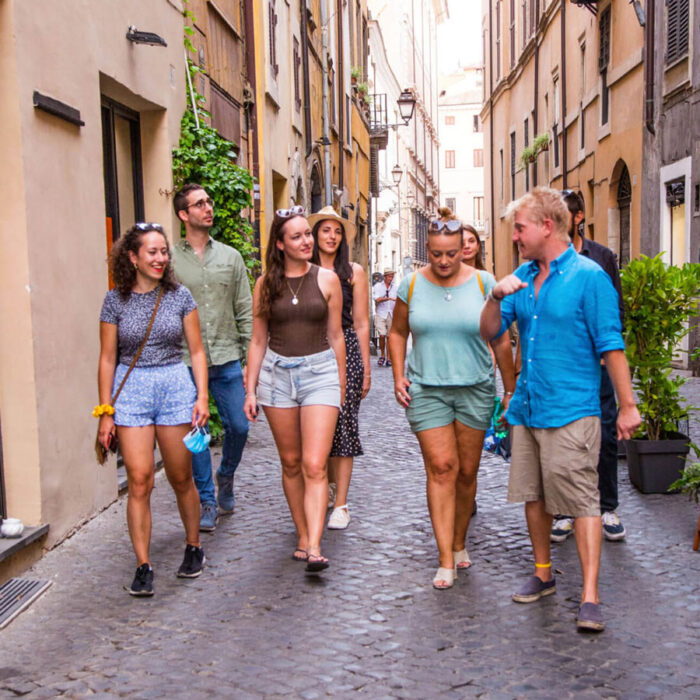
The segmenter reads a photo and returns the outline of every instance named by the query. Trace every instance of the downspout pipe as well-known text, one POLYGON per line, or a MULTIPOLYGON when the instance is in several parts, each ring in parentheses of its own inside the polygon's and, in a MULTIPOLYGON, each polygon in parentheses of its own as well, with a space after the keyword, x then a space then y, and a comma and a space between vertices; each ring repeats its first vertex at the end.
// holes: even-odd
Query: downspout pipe
POLYGON ((322 48, 322 55, 321 59, 322 71, 322 136, 324 159, 324 198, 326 207, 332 205, 331 176, 330 142, 329 133, 329 104, 328 99, 329 95, 328 78, 328 50, 329 46, 328 37, 328 19, 327 0, 321 0, 322 48))
POLYGON ((489 135, 489 154, 490 168, 489 172, 491 197, 490 205, 491 213, 491 253, 492 257, 494 274, 496 274, 495 241, 496 230, 495 219, 495 201, 494 178, 493 172, 494 168, 494 127, 493 123, 494 119, 493 108, 493 41, 492 28, 493 0, 489 0, 489 16, 488 20, 489 42, 489 135))
POLYGON ((654 42, 655 30, 656 9, 655 8, 656 0, 647 0, 647 12, 645 46, 645 125, 647 129, 652 135, 656 135, 656 130, 654 124, 655 101, 654 86, 655 62, 654 42))
POLYGON ((562 111, 562 189, 567 189, 568 185, 568 164, 567 131, 566 123, 567 113, 567 75, 566 52, 566 0, 561 0, 560 20, 561 34, 561 55, 562 77, 561 83, 562 87, 561 109, 562 111))
MULTIPOLYGON (((539 107, 538 109, 539 87, 539 29, 537 26, 535 36, 534 59, 534 98, 533 121, 533 139, 538 135, 539 107)), ((535 188, 538 184, 538 171, 536 159, 533 165, 533 185, 535 188)))

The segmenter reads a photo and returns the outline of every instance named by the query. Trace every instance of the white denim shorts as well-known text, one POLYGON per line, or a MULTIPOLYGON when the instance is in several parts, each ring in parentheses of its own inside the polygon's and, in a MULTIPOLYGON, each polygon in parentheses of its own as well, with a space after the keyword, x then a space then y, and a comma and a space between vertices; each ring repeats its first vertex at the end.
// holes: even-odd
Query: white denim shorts
POLYGON ((338 368, 336 358, 332 349, 306 356, 288 357, 276 353, 268 348, 262 363, 258 380, 257 393, 258 403, 263 406, 286 408, 315 405, 326 405, 340 408, 340 386, 338 368))

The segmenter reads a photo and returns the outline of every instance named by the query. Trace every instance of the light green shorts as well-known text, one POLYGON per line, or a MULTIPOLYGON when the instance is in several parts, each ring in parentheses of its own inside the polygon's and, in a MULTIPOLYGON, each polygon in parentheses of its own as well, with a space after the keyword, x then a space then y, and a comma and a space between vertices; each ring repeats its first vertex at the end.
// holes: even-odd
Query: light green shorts
POLYGON ((493 380, 488 380, 479 384, 468 386, 433 386, 421 385, 415 382, 410 385, 409 390, 411 401, 406 411, 411 430, 415 433, 452 424, 456 420, 469 427, 478 430, 487 430, 494 407, 495 387, 493 380))

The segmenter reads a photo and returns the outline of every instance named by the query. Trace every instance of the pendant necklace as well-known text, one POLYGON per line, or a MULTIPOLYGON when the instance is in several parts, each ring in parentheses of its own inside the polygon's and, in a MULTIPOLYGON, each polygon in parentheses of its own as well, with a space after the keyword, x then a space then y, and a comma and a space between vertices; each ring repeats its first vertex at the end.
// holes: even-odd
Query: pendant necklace
POLYGON ((448 302, 452 300, 452 295, 450 290, 446 290, 443 299, 448 302))
POLYGON ((299 302, 298 295, 300 292, 304 282, 306 275, 303 275, 301 281, 295 293, 286 277, 286 282, 291 294, 292 294, 292 298, 291 303, 296 306, 299 302))

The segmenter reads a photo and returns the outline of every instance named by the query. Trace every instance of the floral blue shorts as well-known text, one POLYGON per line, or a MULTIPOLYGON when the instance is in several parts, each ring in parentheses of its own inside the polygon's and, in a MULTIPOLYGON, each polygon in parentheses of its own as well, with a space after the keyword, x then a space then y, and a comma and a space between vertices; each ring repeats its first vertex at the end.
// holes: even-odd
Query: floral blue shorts
MULTIPOLYGON (((193 406, 196 399, 196 390, 187 367, 182 363, 150 367, 135 367, 129 376, 116 402, 114 419, 116 425, 130 427, 153 425, 171 426, 191 423, 193 406)), ((125 364, 118 364, 115 374, 113 393, 117 388, 128 368, 125 364)))

